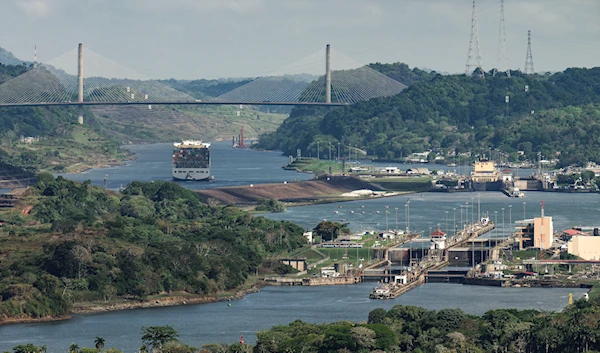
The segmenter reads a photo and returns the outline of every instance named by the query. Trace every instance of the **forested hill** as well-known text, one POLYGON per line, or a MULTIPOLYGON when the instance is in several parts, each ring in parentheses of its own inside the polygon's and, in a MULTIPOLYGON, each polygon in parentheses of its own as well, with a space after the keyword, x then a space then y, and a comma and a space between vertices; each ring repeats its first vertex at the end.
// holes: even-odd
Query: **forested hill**
POLYGON ((411 69, 407 64, 398 62, 397 63, 387 64, 378 63, 370 64, 367 66, 383 74, 408 86, 409 86, 417 82, 429 80, 437 76, 437 73, 432 71, 427 71, 416 68, 411 69))
POLYGON ((78 183, 44 173, 38 176, 38 182, 29 192, 17 209, 0 211, 0 246, 4 254, 0 258, 0 322, 9 318, 32 318, 65 314, 72 303, 110 300, 120 297, 132 297, 142 299, 149 295, 179 291, 203 295, 238 287, 262 266, 270 267, 269 256, 282 251, 291 251, 304 244, 303 229, 287 221, 273 221, 260 217, 254 217, 234 207, 212 207, 203 203, 199 195, 174 183, 159 181, 146 183, 132 182, 120 195, 91 185, 89 181, 78 183), (31 209, 26 216, 21 209, 31 209))
POLYGON ((21 65, 25 62, 16 57, 10 52, 0 47, 0 64, 9 65, 21 65))
POLYGON ((296 108, 276 132, 261 137, 261 148, 282 150, 286 154, 294 154, 299 147, 304 155, 317 155, 317 142, 323 150, 328 144, 357 146, 376 158, 387 160, 396 160, 411 153, 431 150, 439 154, 470 151, 474 153, 483 153, 491 147, 500 149, 516 158, 516 151, 525 151, 527 158, 534 159, 538 151, 550 158, 560 153, 561 162, 582 163, 589 160, 600 162, 600 142, 596 139, 599 129, 597 125, 600 99, 600 68, 587 69, 573 68, 556 74, 528 75, 513 71, 511 78, 501 75, 494 77, 487 75, 484 79, 462 75, 437 76, 433 79, 416 82, 397 96, 375 99, 346 107, 327 110, 296 108), (582 149, 578 148, 583 140, 587 145, 582 149), (509 105, 504 101, 509 96, 509 105))
MULTIPOLYGON (((231 79, 223 79, 209 80, 205 79, 193 80, 178 80, 172 79, 160 81, 176 89, 189 94, 198 99, 208 99, 213 98, 228 92, 253 81, 253 78, 233 78, 231 79)), ((417 68, 410 69, 407 64, 399 63, 388 64, 376 63, 368 65, 368 67, 384 74, 406 85, 410 85, 417 81, 427 80, 435 77, 436 73, 422 70, 417 68)))

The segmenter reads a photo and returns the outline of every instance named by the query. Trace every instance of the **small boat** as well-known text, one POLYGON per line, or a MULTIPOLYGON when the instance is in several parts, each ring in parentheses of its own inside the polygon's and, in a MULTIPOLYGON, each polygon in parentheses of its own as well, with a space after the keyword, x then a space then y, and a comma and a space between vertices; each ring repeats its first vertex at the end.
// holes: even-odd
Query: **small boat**
POLYGON ((383 284, 374 288, 369 296, 369 298, 374 299, 387 299, 391 298, 391 292, 392 288, 391 285, 387 284, 383 284))

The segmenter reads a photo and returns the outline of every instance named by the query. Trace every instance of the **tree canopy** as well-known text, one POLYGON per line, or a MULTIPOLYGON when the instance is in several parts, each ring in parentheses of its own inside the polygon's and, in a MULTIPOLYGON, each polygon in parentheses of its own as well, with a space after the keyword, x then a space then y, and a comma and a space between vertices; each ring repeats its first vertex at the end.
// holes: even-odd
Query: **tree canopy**
POLYGON ((24 256, 20 250, 0 259, 0 290, 3 300, 0 304, 0 317, 34 317, 65 314, 73 302, 96 300, 110 300, 118 296, 142 299, 149 295, 177 291, 200 294, 213 294, 218 291, 237 288, 263 264, 263 260, 275 253, 294 250, 304 244, 303 229, 287 221, 273 221, 251 215, 235 207, 211 207, 203 203, 199 195, 172 182, 158 181, 146 183, 132 182, 119 194, 93 186, 88 182, 80 183, 41 173, 35 186, 31 188, 29 197, 33 205, 26 226, 22 215, 17 216, 10 213, 0 213, 0 220, 6 224, 0 230, 0 246, 14 247, 24 239, 30 244, 27 248, 37 249, 24 256), (27 238, 34 233, 40 236, 27 238))
POLYGON ((261 137, 259 147, 282 150, 286 154, 293 154, 301 148, 303 155, 316 155, 317 143, 322 150, 340 143, 343 155, 347 155, 351 145, 367 151, 367 155, 384 160, 398 160, 414 152, 432 151, 443 155, 466 152, 485 154, 491 147, 518 158, 516 151, 525 151, 524 159, 536 160, 538 151, 549 159, 559 155, 563 164, 584 163, 590 160, 600 162, 600 143, 597 139, 600 127, 597 122, 600 114, 600 68, 585 69, 572 68, 555 74, 527 75, 514 71, 510 78, 500 75, 481 78, 462 75, 436 75, 433 79, 417 81, 396 96, 372 99, 349 106, 329 109, 319 108, 295 108, 276 132, 261 137))

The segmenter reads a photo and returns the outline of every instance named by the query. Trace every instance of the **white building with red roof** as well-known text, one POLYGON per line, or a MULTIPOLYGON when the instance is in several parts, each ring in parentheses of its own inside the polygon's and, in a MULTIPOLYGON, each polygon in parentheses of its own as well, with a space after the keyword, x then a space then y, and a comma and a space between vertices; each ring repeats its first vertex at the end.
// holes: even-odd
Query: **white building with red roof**
POLYGON ((447 238, 445 232, 444 232, 440 230, 442 229, 438 228, 437 229, 433 231, 430 235, 431 241, 430 249, 445 249, 445 242, 447 238))

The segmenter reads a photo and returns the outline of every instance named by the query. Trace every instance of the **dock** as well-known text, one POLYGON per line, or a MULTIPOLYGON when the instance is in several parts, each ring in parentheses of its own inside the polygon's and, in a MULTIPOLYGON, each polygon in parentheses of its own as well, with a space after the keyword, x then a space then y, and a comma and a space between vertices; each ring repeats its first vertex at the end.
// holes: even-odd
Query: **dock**
POLYGON ((286 277, 267 277, 262 280, 268 285, 277 286, 317 286, 338 285, 342 285, 355 284, 361 282, 361 277, 349 276, 341 276, 337 277, 314 277, 308 278, 286 277))

